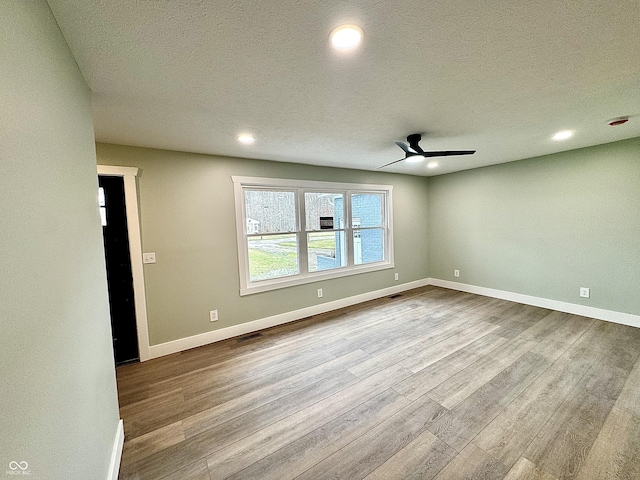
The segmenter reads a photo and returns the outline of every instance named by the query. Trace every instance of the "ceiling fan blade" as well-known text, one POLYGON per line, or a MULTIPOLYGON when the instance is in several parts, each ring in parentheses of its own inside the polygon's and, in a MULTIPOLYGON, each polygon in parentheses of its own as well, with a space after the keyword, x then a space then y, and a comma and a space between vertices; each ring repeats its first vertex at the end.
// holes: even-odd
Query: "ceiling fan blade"
POLYGON ((394 143, 401 148, 408 155, 412 155, 418 153, 407 144, 403 142, 397 141, 394 143))
POLYGON ((425 157, 432 157, 447 156, 470 155, 475 153, 475 150, 467 150, 463 151, 432 151, 422 152, 421 155, 425 157))
POLYGON ((385 167, 389 166, 402 161, 407 160, 405 159, 409 157, 405 157, 405 158, 400 159, 389 163, 381 166, 379 167, 377 167, 377 169, 381 169, 385 167))

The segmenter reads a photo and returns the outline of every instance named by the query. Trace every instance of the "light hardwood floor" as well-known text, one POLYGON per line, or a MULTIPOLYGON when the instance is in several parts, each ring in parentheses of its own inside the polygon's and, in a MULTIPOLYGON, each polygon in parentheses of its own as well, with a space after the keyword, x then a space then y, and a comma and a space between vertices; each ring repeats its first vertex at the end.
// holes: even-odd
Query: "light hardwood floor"
POLYGON ((393 298, 385 298, 266 330, 259 338, 243 341, 233 339, 147 362, 117 368, 120 409, 126 432, 120 479, 346 479, 545 479, 640 479, 640 329, 436 287, 424 287, 393 298))

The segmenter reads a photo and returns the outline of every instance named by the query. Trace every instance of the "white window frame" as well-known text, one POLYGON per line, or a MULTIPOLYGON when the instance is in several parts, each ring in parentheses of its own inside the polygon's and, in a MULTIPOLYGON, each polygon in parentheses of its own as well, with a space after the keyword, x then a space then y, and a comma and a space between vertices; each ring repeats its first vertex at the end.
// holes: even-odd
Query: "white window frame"
POLYGON ((255 177, 233 176, 235 202, 238 258, 239 264, 240 296, 336 278, 394 268, 392 185, 360 184, 255 177), (258 189, 262 188, 271 189, 295 190, 297 196, 298 254, 299 274, 254 282, 250 282, 244 198, 244 188, 258 189), (344 193, 345 238, 347 255, 347 266, 338 268, 312 272, 308 272, 308 258, 305 201, 305 192, 319 192, 326 193, 344 193), (353 248, 353 228, 351 222, 351 194, 384 193, 385 203, 383 211, 384 247, 384 260, 380 262, 354 265, 353 248))

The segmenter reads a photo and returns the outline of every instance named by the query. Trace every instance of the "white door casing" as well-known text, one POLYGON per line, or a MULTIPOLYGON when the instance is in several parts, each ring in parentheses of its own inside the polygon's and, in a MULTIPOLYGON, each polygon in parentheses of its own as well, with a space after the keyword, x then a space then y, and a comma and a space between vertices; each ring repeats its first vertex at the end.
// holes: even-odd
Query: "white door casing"
POLYGON ((98 175, 107 176, 121 176, 124 182, 125 202, 131 266, 133 281, 134 297, 138 343, 140 361, 145 361, 150 359, 149 339, 145 289, 140 225, 136 179, 139 174, 139 169, 135 167, 112 166, 98 165, 97 170, 98 175))

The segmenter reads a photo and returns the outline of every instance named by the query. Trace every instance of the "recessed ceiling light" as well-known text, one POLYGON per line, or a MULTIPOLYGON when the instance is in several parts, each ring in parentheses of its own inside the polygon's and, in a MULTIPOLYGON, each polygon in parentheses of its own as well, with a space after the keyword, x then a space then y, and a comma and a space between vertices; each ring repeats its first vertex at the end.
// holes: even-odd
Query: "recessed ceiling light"
POLYGON ((343 50, 353 49, 359 45, 363 37, 363 29, 356 25, 343 25, 335 28, 330 35, 331 43, 335 48, 343 50))
POLYGON ((249 134, 239 134, 237 138, 240 143, 247 145, 253 144, 255 142, 255 138, 253 135, 249 134))
POLYGON ((573 131, 569 130, 563 130, 565 131, 560 131, 553 135, 552 139, 557 141, 564 140, 565 140, 569 138, 573 135, 573 131))
POLYGON ((413 155, 409 157, 407 157, 405 161, 408 163, 416 163, 424 160, 426 158, 420 155, 413 155))
POLYGON ((431 169, 435 168, 439 165, 438 162, 432 161, 427 164, 427 168, 431 169))

